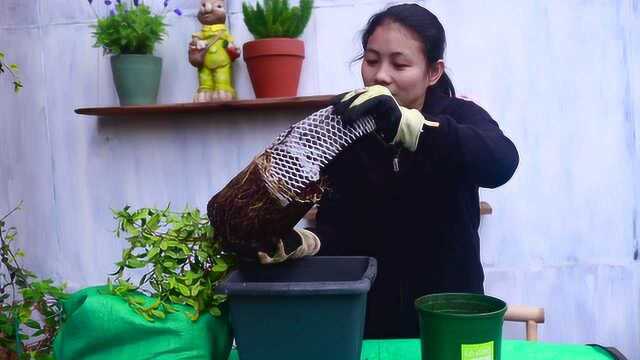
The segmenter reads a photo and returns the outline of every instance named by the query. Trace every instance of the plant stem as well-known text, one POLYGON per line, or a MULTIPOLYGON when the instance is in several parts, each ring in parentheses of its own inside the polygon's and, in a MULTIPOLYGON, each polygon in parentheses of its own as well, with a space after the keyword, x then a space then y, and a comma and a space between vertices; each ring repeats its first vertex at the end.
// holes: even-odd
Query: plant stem
POLYGON ((7 214, 4 217, 0 218, 0 221, 4 221, 7 218, 13 213, 18 210, 19 210, 23 202, 21 200, 18 205, 7 214))

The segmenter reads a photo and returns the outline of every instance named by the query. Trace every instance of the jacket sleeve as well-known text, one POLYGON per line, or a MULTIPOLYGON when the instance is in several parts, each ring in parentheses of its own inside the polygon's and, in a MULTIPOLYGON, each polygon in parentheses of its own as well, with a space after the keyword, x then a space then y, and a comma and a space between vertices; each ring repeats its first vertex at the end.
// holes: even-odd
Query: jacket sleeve
POLYGON ((432 127, 425 125, 418 141, 416 152, 417 158, 433 167, 434 171, 445 171, 453 175, 464 176, 469 183, 480 187, 495 188, 505 183, 512 177, 519 163, 518 153, 513 142, 504 135, 496 123, 487 112, 473 102, 461 100, 460 107, 454 114, 433 116, 425 114, 426 120, 438 122, 439 127, 432 127))

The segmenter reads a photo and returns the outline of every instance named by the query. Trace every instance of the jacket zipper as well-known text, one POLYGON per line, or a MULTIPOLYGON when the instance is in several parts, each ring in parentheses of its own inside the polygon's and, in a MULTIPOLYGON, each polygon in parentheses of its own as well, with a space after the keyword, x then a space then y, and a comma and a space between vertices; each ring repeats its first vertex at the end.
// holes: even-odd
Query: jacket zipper
POLYGON ((401 149, 402 148, 398 148, 396 151, 392 162, 393 166, 393 171, 396 173, 398 173, 400 169, 399 166, 399 157, 401 149))

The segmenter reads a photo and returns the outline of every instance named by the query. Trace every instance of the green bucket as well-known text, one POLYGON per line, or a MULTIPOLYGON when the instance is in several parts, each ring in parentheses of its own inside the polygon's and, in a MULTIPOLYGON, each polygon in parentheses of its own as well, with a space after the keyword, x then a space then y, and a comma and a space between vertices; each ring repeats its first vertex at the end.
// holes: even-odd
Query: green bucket
POLYGON ((444 293, 422 296, 414 302, 419 314, 422 360, 500 360, 503 318, 507 309, 506 302, 493 297, 477 294, 455 293, 444 293))

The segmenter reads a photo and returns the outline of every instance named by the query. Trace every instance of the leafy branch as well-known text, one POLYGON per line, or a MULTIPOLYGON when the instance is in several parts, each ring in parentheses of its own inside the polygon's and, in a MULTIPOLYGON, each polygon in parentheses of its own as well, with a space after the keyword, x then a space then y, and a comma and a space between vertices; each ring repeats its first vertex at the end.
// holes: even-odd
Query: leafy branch
POLYGON ((23 85, 17 74, 19 70, 18 64, 7 64, 5 61, 5 54, 2 52, 0 52, 0 75, 8 71, 10 75, 11 75, 13 79, 12 83, 14 87, 14 91, 17 92, 23 87, 23 85))
POLYGON ((169 313, 175 312, 174 304, 184 304, 193 308, 193 312, 186 314, 195 322, 204 311, 218 317, 221 313, 219 306, 225 300, 225 296, 215 293, 215 289, 221 279, 226 275, 233 263, 233 259, 222 251, 220 245, 213 239, 213 230, 206 216, 202 215, 198 209, 186 209, 180 213, 170 211, 168 207, 164 209, 143 208, 134 210, 127 206, 113 213, 119 225, 115 231, 117 237, 127 233, 128 247, 123 250, 122 259, 116 263, 117 269, 109 280, 109 287, 112 293, 123 297, 135 311, 148 320, 162 319, 169 313), (143 269, 144 273, 135 286, 124 273, 134 269, 143 269), (136 290, 157 298, 156 302, 145 308, 142 300, 136 296, 136 290))
POLYGON ((25 255, 23 251, 12 248, 18 232, 14 227, 6 227, 6 219, 20 209, 21 203, 0 219, 0 294, 0 356, 28 357, 30 359, 51 359, 51 344, 60 324, 63 309, 58 301, 67 297, 63 286, 54 286, 52 280, 48 279, 41 280, 32 272, 24 268, 18 260, 25 255))

